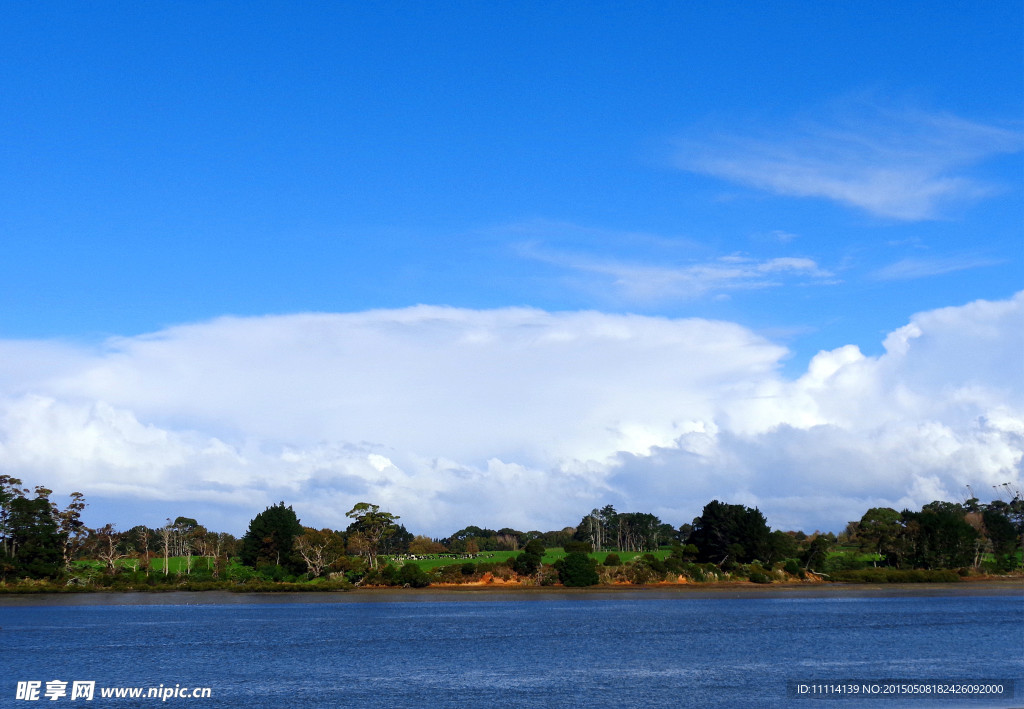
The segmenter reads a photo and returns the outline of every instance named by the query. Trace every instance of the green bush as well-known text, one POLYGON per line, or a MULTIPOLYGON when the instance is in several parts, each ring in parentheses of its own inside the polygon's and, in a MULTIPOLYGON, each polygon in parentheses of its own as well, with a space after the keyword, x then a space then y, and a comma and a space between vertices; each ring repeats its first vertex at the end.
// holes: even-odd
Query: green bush
POLYGON ((647 584, 657 580, 656 575, 647 565, 640 563, 635 563, 627 567, 627 577, 630 583, 641 585, 647 584))
POLYGON ((867 567, 867 561, 863 560, 858 552, 843 552, 831 555, 824 561, 823 570, 827 573, 833 573, 837 571, 854 570, 859 570, 867 567))
POLYGON ((595 585, 600 581, 595 568, 596 562, 586 554, 578 552, 571 552, 556 563, 555 567, 558 571, 559 577, 563 585, 569 587, 582 587, 595 585))
POLYGON ((381 567, 367 572, 363 578, 363 582, 367 585, 375 586, 379 586, 383 585, 388 586, 398 585, 400 583, 399 576, 399 570, 389 563, 381 567))
POLYGON ((771 579, 764 573, 759 571, 754 571, 749 574, 749 579, 752 583, 763 584, 767 584, 771 583, 771 579))
POLYGON ((267 581, 282 582, 291 582, 295 580, 294 576, 284 567, 280 565, 263 564, 257 567, 256 572, 257 576, 262 579, 267 581))
POLYGON ((650 553, 646 553, 641 558, 642 562, 648 566, 654 573, 663 575, 668 571, 665 563, 650 553))
POLYGON ((541 564, 541 557, 530 552, 524 552, 516 557, 512 562, 512 568, 518 574, 525 576, 530 576, 536 573, 541 564))
POLYGON ((411 562, 406 562, 398 573, 398 582, 413 588, 420 588, 428 586, 430 582, 426 572, 418 565, 411 562))
POLYGON ((534 539, 527 543, 524 549, 525 552, 540 557, 544 556, 546 549, 544 545, 540 540, 534 539))
POLYGON ((1001 574, 1008 573, 1016 568, 1018 564, 1016 554, 994 554, 992 559, 984 562, 984 569, 990 573, 1001 574))
POLYGON ((622 562, 618 554, 614 552, 610 552, 606 557, 603 563, 603 565, 607 567, 611 567, 620 566, 622 562))
POLYGON ((686 573, 687 569, 691 566, 689 562, 683 560, 681 557, 673 555, 665 559, 663 563, 667 571, 677 575, 686 573))
POLYGON ((933 583, 956 582, 962 580, 957 571, 948 569, 930 570, 905 570, 889 568, 870 568, 868 569, 838 571, 831 575, 832 580, 854 583, 933 583))
POLYGON ((465 565, 448 565, 434 568, 434 572, 440 582, 449 583, 459 583, 467 579, 467 577, 464 572, 465 565))

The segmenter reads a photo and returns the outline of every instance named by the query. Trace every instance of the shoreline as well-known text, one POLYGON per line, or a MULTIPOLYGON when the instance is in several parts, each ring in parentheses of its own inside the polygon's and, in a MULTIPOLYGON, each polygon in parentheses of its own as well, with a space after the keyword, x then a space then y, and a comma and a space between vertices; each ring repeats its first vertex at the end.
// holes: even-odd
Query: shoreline
POLYGON ((782 583, 772 585, 724 583, 636 586, 599 586, 580 588, 524 586, 448 586, 411 589, 386 587, 324 592, 253 592, 243 593, 221 590, 199 591, 109 591, 49 593, 0 593, 0 608, 36 606, 155 605, 235 605, 313 603, 437 602, 475 601, 491 602, 573 600, 588 601, 611 600, 654 600, 819 599, 840 598, 969 596, 1020 596, 1024 601, 1024 578, 1012 577, 950 583, 865 584, 843 583, 808 584, 782 583))

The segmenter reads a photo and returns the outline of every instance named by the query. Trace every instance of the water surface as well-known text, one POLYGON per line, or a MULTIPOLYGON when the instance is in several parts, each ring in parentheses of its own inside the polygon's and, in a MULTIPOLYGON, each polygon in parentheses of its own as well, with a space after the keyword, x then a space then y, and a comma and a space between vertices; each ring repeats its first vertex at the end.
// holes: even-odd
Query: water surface
MULTIPOLYGON (((764 597, 704 597, 601 594, 467 597, 450 594, 420 594, 420 603, 396 596, 357 597, 347 593, 341 603, 311 603, 309 598, 237 597, 187 606, 145 594, 121 598, 118 604, 46 605, 47 601, 23 597, 0 609, 1 706, 32 706, 15 700, 17 680, 94 680, 97 686, 211 687, 208 699, 95 699, 93 706, 300 707, 472 707, 496 704, 519 707, 672 706, 727 707, 837 707, 1024 706, 1024 600, 1020 595, 764 597), (787 695, 787 681, 1017 679, 1017 698, 983 701, 964 699, 799 700, 787 695)), ((65 697, 45 705, 79 704, 65 697)))

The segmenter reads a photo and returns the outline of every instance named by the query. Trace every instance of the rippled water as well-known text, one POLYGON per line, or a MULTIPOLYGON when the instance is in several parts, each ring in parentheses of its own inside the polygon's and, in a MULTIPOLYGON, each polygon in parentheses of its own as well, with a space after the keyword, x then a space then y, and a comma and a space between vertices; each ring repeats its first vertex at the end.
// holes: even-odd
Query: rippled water
MULTIPOLYGON (((94 680, 97 686, 211 687, 208 699, 99 699, 92 706, 301 707, 473 707, 496 704, 519 707, 666 706, 728 707, 825 706, 1024 706, 1024 600, 1019 596, 836 598, 662 598, 553 597, 541 599, 468 600, 435 598, 434 602, 254 603, 251 599, 204 605, 117 605, 0 607, 0 706, 32 706, 15 698, 17 681, 94 680), (950 680, 1015 679, 1019 685, 1015 700, 864 699, 810 700, 787 696, 787 681, 913 679, 950 680)), ((46 702, 46 706, 87 704, 64 697, 46 702)))

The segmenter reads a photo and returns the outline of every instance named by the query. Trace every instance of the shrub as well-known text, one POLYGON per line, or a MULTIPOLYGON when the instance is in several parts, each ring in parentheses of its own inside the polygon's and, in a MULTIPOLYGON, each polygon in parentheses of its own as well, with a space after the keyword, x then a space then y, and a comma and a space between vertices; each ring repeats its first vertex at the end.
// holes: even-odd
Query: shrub
POLYGON ((828 557, 825 561, 823 570, 828 573, 844 570, 858 570, 863 569, 867 566, 867 562, 860 558, 859 554, 855 552, 842 552, 828 557))
POLYGON ((537 572, 541 564, 541 557, 530 552, 524 552, 516 557, 512 562, 512 567, 516 573, 526 576, 530 576, 537 572))
POLYGON ((294 577, 285 567, 275 564, 264 564, 256 567, 256 575, 263 580, 276 582, 289 581, 293 581, 294 577))
POLYGON ((665 574, 667 570, 666 564, 650 553, 645 553, 642 558, 642 562, 648 566, 652 571, 658 574, 665 574))
POLYGON ((563 585, 569 587, 582 587, 594 585, 600 581, 595 568, 595 561, 584 553, 572 552, 558 562, 555 566, 563 585))
POLYGON ((363 582, 368 585, 376 585, 374 586, 384 585, 391 586, 399 583, 399 571, 390 563, 382 567, 378 567, 377 569, 368 571, 363 578, 363 582))
POLYGON ((835 572, 832 576, 833 580, 855 583, 929 583, 954 582, 959 581, 960 577, 956 571, 947 569, 931 570, 904 570, 888 568, 870 568, 858 570, 843 570, 835 572))
POLYGON ((673 555, 664 560, 664 565, 667 571, 678 575, 685 573, 690 566, 689 562, 683 560, 679 557, 673 555))
POLYGON ((494 568, 491 572, 493 576, 501 579, 507 581, 511 579, 513 574, 513 569, 508 565, 504 563, 499 563, 494 565, 494 568))
POLYGON ((612 567, 621 565, 621 560, 618 554, 614 552, 608 554, 603 563, 604 566, 608 567, 612 567))
POLYGON ((654 572, 646 565, 642 563, 636 563, 626 566, 626 577, 629 582, 633 584, 642 585, 649 583, 654 580, 654 572))
POLYGON ((752 571, 749 576, 749 580, 753 583, 762 584, 767 584, 771 583, 771 579, 767 575, 761 571, 752 571))
POLYGON ((447 583, 460 583, 468 578, 464 571, 466 565, 446 565, 433 569, 439 581, 447 583))
POLYGON ((420 588, 428 586, 430 582, 426 572, 418 565, 411 562, 407 562, 402 567, 398 573, 398 580, 402 585, 406 585, 415 588, 420 588))
POLYGON ((546 550, 544 544, 540 540, 534 539, 527 543, 524 549, 525 552, 542 558, 546 550))

